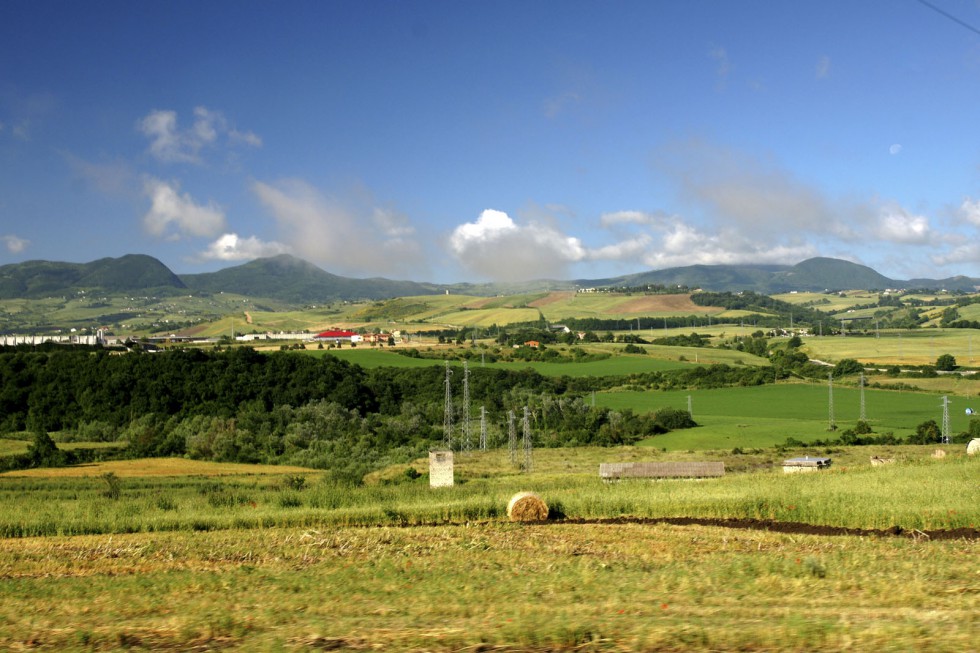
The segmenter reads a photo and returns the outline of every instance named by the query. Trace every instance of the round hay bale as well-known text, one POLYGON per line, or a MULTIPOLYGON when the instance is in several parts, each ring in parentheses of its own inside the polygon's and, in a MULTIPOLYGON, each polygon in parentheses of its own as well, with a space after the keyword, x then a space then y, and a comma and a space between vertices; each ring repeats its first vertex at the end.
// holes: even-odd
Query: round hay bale
POLYGON ((967 447, 967 451, 968 455, 980 455, 980 438, 975 438, 970 441, 967 447))
POLYGON ((937 459, 941 459, 946 457, 947 456, 947 452, 945 450, 941 449, 937 449, 931 454, 933 458, 937 459))
POLYGON ((549 509, 547 505, 539 496, 532 492, 520 492, 512 497, 508 503, 507 510, 507 515, 511 521, 527 522, 542 521, 546 520, 549 513, 549 509))

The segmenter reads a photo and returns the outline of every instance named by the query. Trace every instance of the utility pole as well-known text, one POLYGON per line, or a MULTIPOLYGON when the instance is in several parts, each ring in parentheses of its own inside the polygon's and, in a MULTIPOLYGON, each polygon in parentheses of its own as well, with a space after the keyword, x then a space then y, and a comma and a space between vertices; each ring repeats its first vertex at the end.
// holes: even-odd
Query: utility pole
POLYGON ((862 421, 866 421, 865 400, 865 395, 864 391, 865 387, 865 379, 863 371, 860 375, 859 383, 860 389, 860 404, 859 419, 862 421))
POLYGON ((480 426, 481 430, 480 435, 480 450, 487 450, 487 435, 486 412, 485 406, 481 406, 480 413, 481 411, 480 426))
POLYGON ((943 400, 942 433, 941 432, 942 443, 947 444, 950 442, 950 432, 949 409, 950 402, 947 396, 943 396, 943 400))
POLYGON ((522 471, 526 473, 533 471, 533 461, 532 442, 530 429, 529 412, 528 407, 524 406, 523 429, 523 442, 524 458, 522 466, 522 471))
POLYGON ((828 430, 835 431, 836 427, 834 411, 833 382, 833 377, 832 373, 828 373, 828 378, 829 400, 828 404, 829 418, 829 426, 828 430))
POLYGON ((463 387, 462 414, 461 418, 462 422, 463 434, 462 451, 469 452, 472 448, 472 444, 470 436, 470 405, 468 360, 464 360, 463 364, 464 370, 463 387))
POLYGON ((445 388, 444 413, 444 444, 447 449, 452 450, 453 442, 452 434, 453 426, 453 412, 450 380, 452 373, 448 360, 446 363, 445 388))

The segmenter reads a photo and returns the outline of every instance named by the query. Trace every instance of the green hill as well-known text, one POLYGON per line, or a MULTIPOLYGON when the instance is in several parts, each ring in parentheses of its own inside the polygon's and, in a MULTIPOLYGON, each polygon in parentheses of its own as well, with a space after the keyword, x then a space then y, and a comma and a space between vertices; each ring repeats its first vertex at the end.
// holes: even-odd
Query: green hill
POLYGON ((80 291, 103 291, 108 293, 131 292, 144 293, 148 291, 171 292, 186 288, 180 279, 160 261, 150 256, 133 254, 117 258, 105 258, 82 264, 38 260, 0 266, 0 299, 31 298, 71 294, 80 291))
POLYGON ((308 262, 290 255, 283 254, 275 257, 263 258, 216 272, 180 276, 182 281, 192 290, 207 292, 233 291, 239 294, 255 297, 267 297, 300 303, 321 302, 342 299, 383 299, 401 296, 412 296, 438 294, 443 292, 439 286, 408 281, 395 281, 381 278, 363 279, 354 279, 331 274, 308 262))

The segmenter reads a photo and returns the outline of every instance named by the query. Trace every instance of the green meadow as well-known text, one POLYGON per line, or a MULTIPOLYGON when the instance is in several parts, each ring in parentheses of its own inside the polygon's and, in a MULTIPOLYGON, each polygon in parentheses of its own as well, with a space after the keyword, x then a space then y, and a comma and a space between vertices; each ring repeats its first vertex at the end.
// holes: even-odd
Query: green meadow
MULTIPOLYGON (((790 437, 803 442, 832 439, 838 436, 828 430, 830 425, 830 392, 827 384, 794 382, 752 387, 653 392, 634 392, 628 391, 597 393, 596 404, 618 409, 629 409, 639 412, 654 412, 665 407, 687 410, 690 401, 691 412, 699 428, 675 431, 646 440, 645 444, 670 450, 764 447, 780 444, 790 437)), ((942 425, 942 396, 938 394, 865 388, 865 418, 876 434, 891 432, 898 438, 914 433, 918 425, 930 419, 942 425)), ((835 385, 833 391, 834 419, 839 431, 854 427, 860 415, 860 389, 835 385)), ((950 426, 952 434, 968 430, 970 417, 964 412, 968 406, 980 411, 980 398, 975 401, 965 397, 951 397, 950 426)))

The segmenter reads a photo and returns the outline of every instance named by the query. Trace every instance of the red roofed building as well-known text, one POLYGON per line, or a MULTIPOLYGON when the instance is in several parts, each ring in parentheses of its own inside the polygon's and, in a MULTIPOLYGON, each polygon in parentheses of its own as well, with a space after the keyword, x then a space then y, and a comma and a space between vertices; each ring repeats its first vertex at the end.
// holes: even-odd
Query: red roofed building
POLYGON ((313 339, 320 341, 339 342, 344 341, 354 343, 360 342, 362 338, 360 335, 352 331, 342 330, 330 330, 319 333, 313 339))

